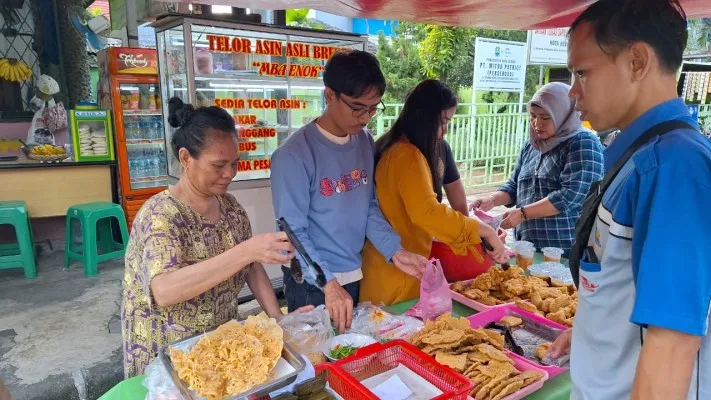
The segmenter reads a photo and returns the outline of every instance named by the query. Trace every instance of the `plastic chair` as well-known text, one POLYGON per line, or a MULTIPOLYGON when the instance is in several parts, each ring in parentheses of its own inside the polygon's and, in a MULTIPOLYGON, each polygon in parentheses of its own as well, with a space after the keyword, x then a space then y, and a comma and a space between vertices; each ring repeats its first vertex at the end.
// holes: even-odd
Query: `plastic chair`
POLYGON ((121 207, 117 204, 105 202, 92 202, 73 206, 68 209, 66 219, 65 267, 69 267, 72 259, 81 261, 84 265, 84 272, 87 277, 97 275, 99 263, 124 256, 129 236, 125 216, 121 207), (81 223, 82 241, 81 245, 74 245, 74 231, 72 223, 72 219, 76 219, 81 223), (114 241, 111 221, 115 218, 118 224, 121 235, 121 243, 114 241))
POLYGON ((17 239, 17 245, 3 246, 3 250, 0 256, 0 269, 23 268, 26 279, 32 279, 36 277, 36 259, 33 236, 26 204, 24 201, 0 201, 0 225, 12 225, 15 231, 17 239))

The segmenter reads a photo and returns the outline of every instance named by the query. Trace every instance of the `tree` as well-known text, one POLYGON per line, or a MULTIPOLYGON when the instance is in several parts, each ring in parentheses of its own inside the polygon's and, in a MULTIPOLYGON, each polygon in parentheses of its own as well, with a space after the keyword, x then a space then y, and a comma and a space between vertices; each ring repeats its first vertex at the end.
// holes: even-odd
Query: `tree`
POLYGON ((396 36, 389 38, 380 33, 378 41, 378 49, 376 54, 387 81, 388 87, 385 95, 384 102, 397 103, 403 102, 408 91, 426 77, 423 73, 422 63, 418 51, 418 45, 426 36, 424 25, 405 22, 401 22, 395 29, 396 36))
POLYGON ((304 28, 319 29, 323 29, 323 26, 307 17, 310 11, 307 7, 302 9, 286 9, 286 19, 287 25, 291 26, 295 26, 304 28))

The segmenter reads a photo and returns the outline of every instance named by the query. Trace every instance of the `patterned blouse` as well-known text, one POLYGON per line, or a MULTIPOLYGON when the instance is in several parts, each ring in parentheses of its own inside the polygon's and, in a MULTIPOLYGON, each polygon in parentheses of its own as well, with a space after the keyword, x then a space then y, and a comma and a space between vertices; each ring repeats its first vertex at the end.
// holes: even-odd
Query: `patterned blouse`
POLYGON ((591 184, 603 178, 603 148, 598 138, 588 130, 582 130, 580 134, 566 141, 544 155, 527 142, 521 152, 511 179, 498 190, 508 193, 516 207, 527 206, 547 197, 555 208, 560 211, 558 215, 521 222, 515 229, 515 239, 533 242, 539 250, 544 247, 558 247, 564 250, 566 257, 573 243, 575 232, 575 225, 581 211, 582 205, 591 184))
POLYGON ((155 276, 204 261, 220 254, 251 237, 251 227, 247 214, 234 197, 228 194, 218 197, 221 210, 221 217, 219 223, 213 223, 173 196, 167 190, 154 196, 143 205, 133 224, 125 258, 125 275, 123 283, 122 325, 124 360, 124 373, 126 378, 143 374, 146 367, 157 355, 159 350, 174 341, 208 330, 237 317, 237 295, 246 280, 249 267, 197 297, 182 303, 164 307, 153 304, 150 283, 155 276))

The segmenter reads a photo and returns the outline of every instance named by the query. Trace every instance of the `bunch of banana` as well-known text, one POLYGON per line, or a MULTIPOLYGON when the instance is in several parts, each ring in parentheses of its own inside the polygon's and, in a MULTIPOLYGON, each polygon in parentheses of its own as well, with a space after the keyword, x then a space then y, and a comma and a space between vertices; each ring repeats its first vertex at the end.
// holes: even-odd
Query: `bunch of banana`
POLYGON ((54 156, 65 155, 66 151, 63 147, 55 146, 48 144, 44 144, 30 148, 30 153, 37 156, 54 156))
POLYGON ((16 82, 23 82, 27 80, 32 76, 32 72, 25 62, 20 60, 12 61, 8 59, 0 59, 0 77, 9 81, 16 82))

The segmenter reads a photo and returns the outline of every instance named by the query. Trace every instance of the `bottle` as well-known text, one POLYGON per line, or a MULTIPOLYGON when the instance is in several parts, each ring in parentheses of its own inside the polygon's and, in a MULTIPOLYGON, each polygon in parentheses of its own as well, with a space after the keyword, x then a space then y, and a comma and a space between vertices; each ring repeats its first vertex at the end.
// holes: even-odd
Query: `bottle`
POLYGON ((159 162, 160 176, 164 176, 163 177, 167 175, 167 160, 166 156, 165 151, 162 147, 159 151, 159 162))

